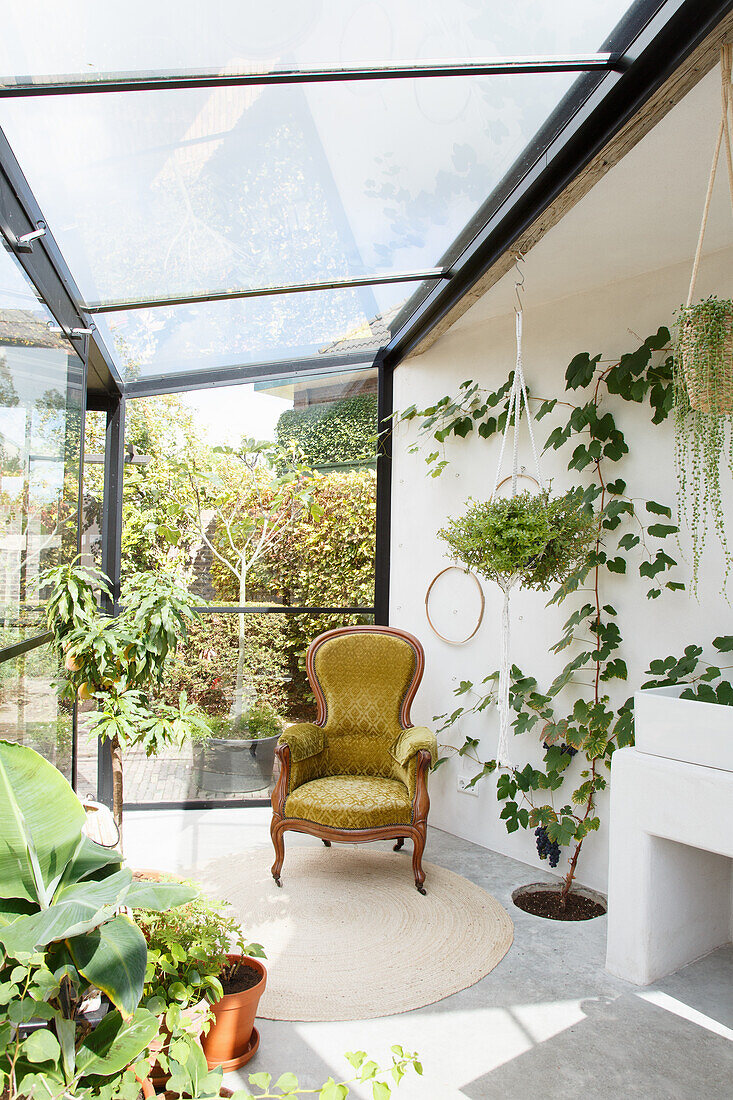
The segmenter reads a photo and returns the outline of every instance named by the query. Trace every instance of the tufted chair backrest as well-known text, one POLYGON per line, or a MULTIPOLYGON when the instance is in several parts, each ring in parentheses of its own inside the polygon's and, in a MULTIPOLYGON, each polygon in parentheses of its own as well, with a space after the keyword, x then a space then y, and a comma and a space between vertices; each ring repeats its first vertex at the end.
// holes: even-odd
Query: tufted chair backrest
POLYGON ((410 726, 410 706, 420 681, 424 664, 423 650, 418 640, 405 632, 385 627, 351 627, 328 632, 315 639, 309 648, 307 662, 308 676, 318 703, 318 722, 324 729, 326 743, 324 769, 326 775, 371 775, 389 778, 395 774, 395 762, 388 752, 402 730, 410 726))

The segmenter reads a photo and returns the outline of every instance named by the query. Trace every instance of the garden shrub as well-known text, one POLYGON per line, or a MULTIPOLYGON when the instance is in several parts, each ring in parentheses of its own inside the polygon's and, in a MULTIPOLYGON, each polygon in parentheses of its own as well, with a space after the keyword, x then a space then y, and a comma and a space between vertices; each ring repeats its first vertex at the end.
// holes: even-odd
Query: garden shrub
POLYGON ((280 417, 276 428, 278 442, 284 446, 295 443, 301 451, 306 461, 315 468, 332 464, 349 465, 373 460, 376 451, 377 419, 377 394, 368 394, 347 398, 336 402, 313 405, 300 409, 287 410, 280 417))

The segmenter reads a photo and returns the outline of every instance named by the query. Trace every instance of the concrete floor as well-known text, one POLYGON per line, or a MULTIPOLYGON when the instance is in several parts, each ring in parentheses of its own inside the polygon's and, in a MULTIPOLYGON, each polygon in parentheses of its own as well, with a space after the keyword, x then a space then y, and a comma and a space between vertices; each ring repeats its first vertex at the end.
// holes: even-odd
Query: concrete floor
MULTIPOLYGON (((258 1022, 262 1040, 259 1052, 242 1075, 227 1075, 232 1088, 246 1084, 246 1073, 267 1070, 276 1077, 287 1069, 298 1074, 303 1085, 316 1087, 332 1074, 337 1081, 349 1075, 343 1051, 361 1049, 384 1061, 395 1042, 421 1055, 425 1076, 407 1078, 395 1093, 396 1100, 456 1100, 462 1098, 517 1100, 718 1100, 733 1098, 733 945, 725 947, 652 986, 640 990, 604 972, 606 918, 575 924, 554 922, 524 914, 513 906, 510 893, 519 885, 551 876, 437 830, 431 830, 426 858, 462 874, 498 897, 516 924, 514 944, 500 964, 479 983, 439 1003, 416 1011, 374 1020, 332 1023, 258 1022)), ((231 853, 236 874, 236 853, 269 843, 267 810, 253 809, 127 814, 125 829, 126 855, 132 865, 178 870, 199 866, 216 856, 231 853)), ((286 844, 320 842, 288 833, 286 844)), ((450 966, 450 959, 423 959, 421 965, 450 966)), ((354 1097, 371 1097, 371 1090, 355 1088, 354 1097)))

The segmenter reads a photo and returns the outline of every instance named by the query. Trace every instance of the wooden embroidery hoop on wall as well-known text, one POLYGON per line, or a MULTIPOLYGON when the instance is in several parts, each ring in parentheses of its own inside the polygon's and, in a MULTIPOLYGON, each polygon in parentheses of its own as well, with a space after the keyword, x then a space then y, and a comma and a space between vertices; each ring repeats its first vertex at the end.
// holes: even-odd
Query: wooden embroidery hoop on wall
MULTIPOLYGON (((524 467, 522 467, 520 471, 516 475, 517 480, 521 479, 530 481, 539 489, 541 488, 538 479, 524 472, 524 467)), ((495 496, 504 484, 513 480, 513 475, 511 474, 503 478, 497 485, 491 497, 495 496)))
POLYGON ((485 607, 485 598, 482 586, 477 576, 469 570, 457 565, 449 565, 437 573, 428 586, 425 597, 425 610, 428 623, 432 631, 437 637, 448 645, 459 646, 465 644, 475 636, 483 620, 485 607), (438 631, 431 618, 429 608, 429 601, 432 590, 438 579, 451 570, 457 570, 472 578, 478 589, 480 600, 480 609, 476 624, 472 632, 463 639, 455 640, 448 638, 438 631))

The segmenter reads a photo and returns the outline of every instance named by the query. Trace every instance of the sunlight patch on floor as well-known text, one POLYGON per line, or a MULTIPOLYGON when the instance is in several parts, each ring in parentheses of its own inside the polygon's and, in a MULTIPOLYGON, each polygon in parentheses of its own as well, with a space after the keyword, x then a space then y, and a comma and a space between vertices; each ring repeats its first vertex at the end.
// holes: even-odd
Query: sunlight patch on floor
MULTIPOLYGON (((391 1045, 396 1044, 419 1053, 424 1069, 422 1080, 411 1074, 404 1081, 396 1095, 403 1100, 429 1096, 449 1100, 463 1097, 462 1087, 585 1019, 580 999, 511 1006, 507 1008, 484 1008, 456 1011, 440 1010, 362 1021, 294 1025, 297 1032, 330 1068, 336 1080, 348 1069, 343 1059, 345 1050, 366 1050, 370 1056, 389 1065, 391 1045)), ((354 1086, 353 1095, 371 1099, 371 1087, 354 1086)))
POLYGON ((640 999, 644 1000, 699 1026, 717 1035, 727 1039, 733 1042, 733 1030, 717 1021, 713 1018, 695 1009, 681 1001, 661 991, 645 991, 636 994, 640 999))

